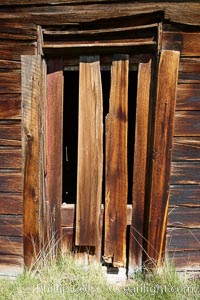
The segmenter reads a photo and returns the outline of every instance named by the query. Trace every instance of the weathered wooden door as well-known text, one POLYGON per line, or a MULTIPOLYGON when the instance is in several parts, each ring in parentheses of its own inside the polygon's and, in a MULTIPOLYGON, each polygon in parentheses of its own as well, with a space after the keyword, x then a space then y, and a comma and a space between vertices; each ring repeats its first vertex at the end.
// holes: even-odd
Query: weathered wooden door
MULTIPOLYGON (((166 215, 171 154, 171 143, 173 127, 173 120, 179 53, 172 51, 162 51, 160 58, 158 72, 158 83, 152 81, 152 58, 133 64, 137 74, 136 95, 133 100, 130 91, 131 82, 130 74, 134 59, 129 54, 121 54, 113 55, 110 64, 110 82, 107 113, 105 113, 102 79, 102 67, 101 56, 84 55, 79 57, 76 69, 79 73, 78 87, 79 91, 78 100, 78 129, 76 197, 72 206, 67 203, 62 204, 62 190, 63 136, 68 133, 63 130, 63 121, 64 70, 64 66, 61 58, 48 60, 47 73, 40 57, 24 57, 23 95, 24 115, 24 155, 26 163, 24 167, 24 195, 25 215, 24 220, 25 234, 35 242, 39 240, 38 244, 40 249, 46 236, 56 248, 60 248, 60 243, 66 248, 65 242, 69 239, 77 251, 88 251, 99 260, 102 256, 104 261, 116 267, 125 267, 129 259, 129 266, 138 267, 142 265, 144 252, 152 258, 160 258, 164 245, 164 235, 166 223, 166 215), (38 85, 30 95, 35 95, 35 89, 42 87, 36 94, 37 102, 33 102, 25 95, 32 88, 30 85, 36 73, 29 74, 27 67, 36 63, 39 74, 38 85), (29 139, 30 133, 29 126, 34 126, 35 122, 40 125, 37 130, 33 132, 34 138, 29 139), (133 157, 130 161, 130 128, 134 124, 131 153, 133 157), (131 102, 135 102, 135 111, 133 115, 129 114, 131 102), (156 102, 154 95, 150 93, 152 85, 157 91, 156 102), (29 217, 33 207, 36 213, 34 219, 29 217), (35 159, 31 161, 32 151, 34 144, 37 151, 32 152, 35 159), (31 175, 38 185, 33 185, 31 175), (155 229, 156 223, 160 227, 155 229), (28 118, 29 108, 31 112, 28 118), (155 250, 153 254, 151 247, 155 250)), ((25 255, 29 257, 33 256, 33 248, 30 241, 29 246, 25 247, 25 255)), ((66 97, 64 102, 70 100, 66 97)))

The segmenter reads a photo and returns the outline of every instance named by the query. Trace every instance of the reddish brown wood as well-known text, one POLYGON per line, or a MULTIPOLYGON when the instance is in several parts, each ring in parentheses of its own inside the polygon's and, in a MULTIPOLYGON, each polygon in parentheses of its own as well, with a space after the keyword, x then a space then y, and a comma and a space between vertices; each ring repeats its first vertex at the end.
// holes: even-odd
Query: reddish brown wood
POLYGON ((126 234, 127 214, 126 210, 127 200, 128 178, 127 161, 127 142, 128 120, 128 73, 129 59, 127 55, 120 55, 113 58, 111 73, 111 85, 109 109, 109 113, 106 117, 106 187, 105 210, 105 235, 104 258, 107 262, 113 262, 114 266, 126 266, 126 234))
POLYGON ((47 112, 46 133, 46 176, 46 199, 48 203, 49 211, 48 229, 51 242, 55 247, 55 252, 60 248, 61 230, 61 212, 62 190, 62 150, 63 128, 63 77, 62 62, 60 58, 48 60, 47 65, 47 103, 46 108, 47 112))
MULTIPOLYGON (((200 83, 200 59, 198 58, 193 58, 191 59, 183 59, 180 61, 179 72, 179 82, 194 83, 200 83)), ((199 41, 196 42, 200 44, 200 33, 199 36, 199 41)), ((194 51, 193 53, 193 57, 195 55, 194 51)), ((200 57, 200 53, 199 51, 199 55, 200 57)))
POLYGON ((16 146, 20 146, 21 144, 21 123, 16 121, 0 121, 0 145, 3 146, 3 145, 8 146, 12 146, 12 145, 16 146))
POLYGON ((0 214, 10 215, 15 214, 22 214, 23 212, 23 198, 21 194, 20 194, 1 193, 0 194, 0 214))
MULTIPOLYGON (((71 227, 75 228, 75 205, 73 204, 70 204, 66 205, 62 205, 61 208, 61 226, 64 227, 68 228, 71 227)), ((132 217, 132 205, 127 205, 127 225, 131 225, 132 217)), ((101 205, 100 219, 103 218, 104 214, 104 205, 101 205)))
POLYGON ((189 137, 196 136, 200 136, 200 111, 177 111, 175 114, 175 124, 174 135, 177 136, 189 137))
POLYGON ((9 279, 23 273, 23 258, 22 256, 14 255, 1 255, 0 253, 0 276, 8 276, 9 279))
POLYGON ((162 51, 160 57, 158 73, 157 94, 157 99, 155 117, 154 142, 153 149, 152 171, 151 188, 149 211, 148 230, 147 237, 148 241, 147 246, 147 253, 150 263, 154 262, 160 264, 163 253, 165 241, 165 236, 167 219, 168 205, 168 201, 169 197, 168 193, 170 176, 170 171, 171 153, 173 132, 174 114, 176 99, 176 89, 178 74, 179 52, 173 51, 162 51))
POLYGON ((163 31, 163 37, 162 41, 163 41, 162 45, 162 49, 165 50, 175 50, 180 51, 182 56, 190 56, 188 57, 196 56, 200 56, 199 43, 200 45, 200 36, 199 32, 167 32, 163 31))
POLYGON ((9 172, 1 172, 0 175, 0 192, 20 193, 22 193, 23 189, 22 184, 22 174, 20 173, 14 173, 11 171, 9 172))
POLYGON ((86 57, 80 57, 79 102, 79 117, 78 140, 78 161, 77 184, 77 196, 76 219, 76 245, 87 246, 97 246, 101 235, 100 224, 100 213, 102 197, 103 156, 103 105, 99 57, 95 56, 90 56, 86 57))
POLYGON ((8 120, 15 119, 20 119, 21 117, 21 95, 19 94, 0 94, 0 119, 10 119, 8 120))
POLYGON ((176 109, 179 110, 187 110, 185 111, 192 110, 200 110, 200 84, 179 84, 177 90, 177 94, 176 109))
POLYGON ((7 72, 1 72, 0 75, 0 93, 4 93, 2 94, 9 93, 20 93, 21 89, 21 78, 20 71, 18 70, 13 70, 15 71, 7 72))
MULTIPOLYGON (((34 55, 36 51, 35 52, 36 46, 35 48, 35 43, 25 43, 13 41, 6 41, 6 44, 5 41, 0 41, 0 58, 3 60, 9 60, 20 61, 21 59, 21 55, 34 55)), ((19 90, 19 87, 18 88, 19 90)))
POLYGON ((133 179, 133 183, 132 198, 133 208, 132 223, 130 229, 129 259, 129 267, 138 267, 142 265, 142 253, 144 229, 144 213, 145 203, 147 162, 148 136, 149 108, 150 93, 151 71, 151 60, 147 63, 143 63, 139 64, 138 75, 137 98, 136 108, 135 133, 134 156, 133 179))
POLYGON ((2 148, 4 149, 0 149, 0 169, 20 169, 21 171, 22 165, 22 156, 21 149, 17 149, 13 148, 12 149, 6 148, 2 148))

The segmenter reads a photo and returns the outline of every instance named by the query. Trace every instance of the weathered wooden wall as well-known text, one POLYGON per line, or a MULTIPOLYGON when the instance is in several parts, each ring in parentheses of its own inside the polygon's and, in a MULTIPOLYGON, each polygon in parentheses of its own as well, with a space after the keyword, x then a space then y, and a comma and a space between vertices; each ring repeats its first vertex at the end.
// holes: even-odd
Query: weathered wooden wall
POLYGON ((200 245, 199 241, 200 231, 200 172, 200 34, 195 32, 188 32, 187 30, 176 28, 171 25, 164 25, 163 41, 162 46, 165 49, 181 50, 181 56, 179 68, 179 73, 176 104, 174 136, 173 141, 171 175, 170 196, 168 217, 167 246, 168 256, 171 257, 173 262, 180 268, 195 269, 199 269, 200 253, 200 245))
MULTIPOLYGON (((0 274, 13 274, 22 270, 23 262, 23 244, 22 240, 23 228, 23 197, 21 143, 21 70, 20 55, 32 55, 37 53, 37 24, 49 30, 62 28, 87 29, 91 26, 95 29, 95 24, 99 24, 99 28, 103 27, 107 19, 112 25, 117 17, 126 24, 132 24, 139 25, 151 23, 164 17, 169 21, 183 23, 190 25, 200 25, 200 6, 198 2, 194 3, 168 3, 156 1, 152 2, 123 4, 116 1, 104 1, 103 5, 100 0, 89 0, 87 6, 84 1, 74 0, 38 0, 30 1, 24 0, 20 1, 4 0, 0 4, 0 149, 0 274)), ((199 195, 200 157, 199 153, 200 139, 200 76, 200 46, 200 34, 195 32, 194 27, 186 31, 166 24, 163 29, 161 48, 168 49, 181 50, 181 58, 179 72, 179 77, 173 146, 173 155, 168 228, 168 252, 178 266, 185 266, 185 260, 187 256, 189 266, 197 265, 200 249, 200 229, 199 221, 200 199, 199 195)))

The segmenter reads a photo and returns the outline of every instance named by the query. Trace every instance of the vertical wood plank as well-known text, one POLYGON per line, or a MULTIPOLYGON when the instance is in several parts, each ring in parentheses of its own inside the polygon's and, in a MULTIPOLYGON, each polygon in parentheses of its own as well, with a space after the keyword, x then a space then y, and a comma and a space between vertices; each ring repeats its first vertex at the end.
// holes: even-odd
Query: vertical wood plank
POLYGON ((24 256, 26 266, 30 267, 39 252, 40 246, 40 236, 39 227, 40 219, 39 208, 40 204, 39 185, 40 154, 40 123, 39 116, 40 94, 41 66, 41 60, 40 56, 22 56, 21 60, 22 62, 22 143, 23 147, 22 151, 23 155, 23 174, 24 178, 23 183, 24 213, 24 256))
POLYGON ((129 268, 142 267, 142 254, 144 227, 144 217, 145 197, 146 187, 147 165, 148 136, 149 108, 150 93, 151 73, 151 60, 146 63, 140 63, 138 71, 138 79, 137 94, 135 135, 134 158, 133 178, 132 201, 133 206, 132 217, 132 221, 130 229, 129 259, 129 268))
POLYGON ((49 212, 49 216, 48 225, 50 242, 54 249, 56 253, 59 248, 60 250, 61 234, 61 212, 62 190, 62 151, 63 129, 63 77, 62 62, 61 58, 56 58, 48 60, 47 65, 47 102, 46 111, 47 115, 46 130, 46 139, 47 137, 46 146, 46 191, 47 201, 49 212))
POLYGON ((126 234, 127 212, 128 177, 127 147, 128 131, 128 83, 129 61, 128 55, 117 55, 113 57, 111 73, 111 82, 109 114, 106 117, 106 179, 105 220, 105 240, 104 257, 105 261, 113 263, 113 266, 120 267, 124 267, 126 264, 126 234))
POLYGON ((77 197, 76 220, 76 237, 75 241, 76 245, 87 246, 98 246, 100 233, 100 215, 102 196, 102 184, 103 162, 103 110, 102 93, 100 67, 99 56, 89 56, 87 57, 80 57, 79 92, 79 113, 78 136, 78 161, 77 184, 77 197))
POLYGON ((147 237, 148 241, 147 248, 147 253, 150 263, 156 263, 160 264, 162 259, 165 242, 166 228, 168 207, 169 189, 172 149, 172 143, 174 123, 174 114, 176 99, 176 91, 178 74, 179 58, 180 53, 176 51, 166 51, 161 52, 158 71, 157 95, 157 99, 155 115, 155 120, 152 167, 151 191, 150 196, 148 228, 147 237))

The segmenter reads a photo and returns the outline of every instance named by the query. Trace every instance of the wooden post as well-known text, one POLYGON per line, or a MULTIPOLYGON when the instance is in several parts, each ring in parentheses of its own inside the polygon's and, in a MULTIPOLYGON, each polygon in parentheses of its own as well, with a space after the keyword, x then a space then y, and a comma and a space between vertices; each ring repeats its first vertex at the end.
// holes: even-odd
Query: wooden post
POLYGON ((174 115, 176 99, 176 89, 178 76, 179 56, 179 52, 175 51, 161 51, 158 72, 157 95, 155 118, 155 120, 152 166, 152 175, 150 199, 149 210, 149 216, 147 234, 148 243, 147 244, 147 259, 150 263, 150 267, 156 264, 160 264, 163 254, 165 242, 169 193, 169 186, 171 163, 172 147, 172 143, 174 123, 174 115))
POLYGON ((128 184, 128 163, 127 159, 128 133, 128 83, 129 61, 128 55, 119 55, 113 57, 111 73, 111 85, 109 109, 109 113, 106 117, 106 179, 105 220, 105 239, 104 258, 106 262, 113 263, 113 266, 120 267, 124 267, 126 264, 126 242, 127 206, 128 184))

